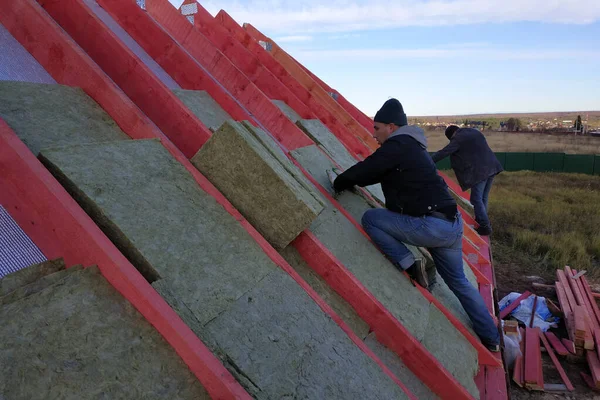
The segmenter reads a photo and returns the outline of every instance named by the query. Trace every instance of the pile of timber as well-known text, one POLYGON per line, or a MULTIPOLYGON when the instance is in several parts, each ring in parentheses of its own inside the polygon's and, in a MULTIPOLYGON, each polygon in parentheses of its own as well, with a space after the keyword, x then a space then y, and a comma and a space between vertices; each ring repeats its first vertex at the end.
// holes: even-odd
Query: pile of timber
POLYGON ((557 282, 555 282, 556 293, 563 311, 568 334, 573 345, 575 354, 581 357, 585 356, 592 376, 582 373, 583 378, 592 388, 600 389, 600 311, 583 270, 580 274, 568 266, 561 270, 557 270, 557 282))
MULTIPOLYGON (((564 317, 568 338, 560 338, 551 332, 542 333, 539 328, 533 328, 533 316, 525 328, 520 328, 516 320, 504 320, 504 334, 520 337, 521 355, 515 361, 512 380, 519 386, 532 390, 543 391, 564 390, 573 391, 574 389, 556 355, 564 357, 569 361, 587 361, 591 373, 580 372, 583 379, 592 389, 600 389, 600 310, 595 300, 600 294, 593 292, 585 275, 585 271, 578 272, 567 266, 561 270, 557 270, 557 280, 554 285, 533 284, 535 288, 555 289, 560 308, 546 298, 549 309, 554 313, 564 317), (563 381, 563 384, 544 384, 541 357, 542 349, 550 356, 563 381)), ((504 319, 525 299, 534 295, 527 291, 500 312, 499 317, 504 319)), ((533 313, 536 309, 537 297, 534 297, 533 313)))

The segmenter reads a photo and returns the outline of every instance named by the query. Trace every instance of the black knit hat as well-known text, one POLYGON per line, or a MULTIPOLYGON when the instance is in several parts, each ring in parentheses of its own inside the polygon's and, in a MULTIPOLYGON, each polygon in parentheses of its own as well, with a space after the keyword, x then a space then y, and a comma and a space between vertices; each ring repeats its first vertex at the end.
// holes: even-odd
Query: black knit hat
POLYGON ((456 131, 460 129, 458 126, 455 125, 451 125, 447 127, 445 131, 445 135, 450 141, 456 131))
POLYGON ((376 114, 373 121, 386 124, 394 124, 398 126, 403 126, 408 125, 407 117, 400 102, 397 99, 393 98, 386 101, 381 108, 376 114))

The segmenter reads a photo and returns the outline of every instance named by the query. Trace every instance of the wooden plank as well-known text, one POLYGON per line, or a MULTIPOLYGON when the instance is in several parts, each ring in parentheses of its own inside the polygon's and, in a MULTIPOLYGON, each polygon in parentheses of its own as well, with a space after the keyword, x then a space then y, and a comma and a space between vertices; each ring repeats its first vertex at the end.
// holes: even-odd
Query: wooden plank
POLYGON ((573 309, 573 314, 574 318, 573 319, 575 328, 575 332, 576 338, 580 339, 586 337, 586 333, 589 330, 586 321, 586 317, 587 313, 585 307, 577 305, 573 309))
POLYGON ((525 330, 522 328, 520 328, 521 338, 520 345, 521 355, 517 357, 514 368, 513 373, 513 380, 518 386, 523 387, 524 383, 524 367, 525 347, 525 343, 526 339, 525 334, 525 330))
MULTIPOLYGON (((76 0, 66 0, 59 2, 43 2, 44 9, 77 43, 127 95, 169 138, 188 158, 193 156, 212 134, 208 129, 153 73, 143 62, 128 49, 84 3, 76 0)), ((67 65, 62 68, 75 70, 75 66, 67 65)), ((49 59, 49 63, 57 63, 56 57, 49 59)))
POLYGON ((525 386, 533 390, 543 390, 543 376, 540 382, 540 375, 544 373, 541 370, 540 332, 539 328, 532 328, 526 327, 525 338, 524 376, 525 386))
MULTIPOLYGON (((198 3, 197 8, 198 12, 194 14, 194 28, 212 42, 216 47, 254 83, 268 96, 272 99, 282 100, 304 119, 312 119, 316 118, 309 108, 298 97, 258 60, 259 59, 238 41, 230 35, 228 31, 221 25, 217 23, 210 13, 209 13, 198 3)), ((147 9, 152 15, 152 2, 149 2, 147 9)))
POLYGON ((598 390, 599 389, 595 387, 593 379, 590 375, 582 371, 580 371, 580 374, 585 383, 592 389, 594 390, 598 390))
POLYGON ((537 295, 534 295, 534 299, 533 303, 531 316, 529 324, 529 327, 532 329, 535 316, 535 313, 537 309, 537 302, 538 298, 537 295))
POLYGON ((562 338, 561 341, 562 343, 569 352, 569 353, 574 355, 576 354, 576 350, 574 342, 568 339, 564 338, 562 338))
POLYGON ((539 334, 542 341, 555 367, 559 373, 563 382, 569 391, 573 391, 574 387, 573 386, 561 365, 554 352, 545 335, 540 331, 539 334))
MULTIPOLYGON (((214 19, 218 23, 225 28, 243 45, 257 57, 263 65, 264 65, 300 99, 307 105, 310 109, 331 131, 349 150, 354 155, 361 159, 365 158, 374 151, 362 141, 351 134, 348 130, 329 110, 322 106, 319 100, 314 96, 293 76, 267 51, 255 40, 232 18, 222 9, 214 19)), ((199 13, 195 15, 195 20, 204 18, 203 8, 198 4, 199 13)))
POLYGON ((555 282, 556 291, 560 306, 565 316, 565 318, 571 318, 572 308, 568 299, 565 292, 564 288, 560 282, 555 282))
POLYGON ((586 358, 590 369, 594 387, 600 390, 600 362, 595 352, 591 351, 586 351, 586 358))
MULTIPOLYGON (((557 276, 558 280, 561 284, 567 297, 568 303, 570 305, 571 309, 578 304, 571 289, 571 288, 564 271, 562 270, 557 270, 557 276)), ((564 311, 564 307, 563 305, 563 309, 564 311)))
MULTIPOLYGON (((256 38, 271 44, 271 53, 273 57, 279 61, 281 65, 321 102, 322 106, 326 108, 349 130, 351 134, 360 139, 369 147, 375 151, 379 146, 371 134, 369 130, 366 129, 357 121, 316 82, 282 49, 272 39, 268 38, 261 34, 259 36, 259 31, 250 24, 245 23, 244 27, 250 35, 256 35, 256 38)), ((219 13, 216 17, 219 18, 219 13)))
POLYGON ((562 356, 566 356, 570 353, 561 341, 554 333, 550 332, 546 332, 545 335, 547 340, 552 346, 554 350, 557 353, 562 356))
POLYGON ((475 276, 478 284, 489 285, 491 285, 491 281, 483 274, 481 270, 472 263, 465 257, 463 257, 463 259, 467 264, 475 276))
POLYGON ((577 285, 577 281, 573 279, 572 280, 573 274, 573 273, 570 267, 566 265, 565 270, 565 274, 568 279, 567 280, 569 284, 574 295, 578 305, 582 306, 585 305, 583 296, 579 289, 577 285))
POLYGON ((485 382, 486 390, 485 397, 482 399, 489 400, 505 400, 508 398, 507 379, 507 375, 505 370, 501 367, 497 367, 485 366, 486 374, 485 382))
POLYGON ((193 27, 167 0, 146 1, 146 11, 142 10, 135 2, 112 0, 99 0, 98 2, 145 51, 184 89, 206 90, 217 103, 236 120, 259 121, 288 150, 313 144, 312 140, 287 118, 279 108, 216 48, 211 42, 198 32, 193 27), (152 17, 160 20, 160 24, 152 17))
POLYGON ((522 294, 516 299, 501 311, 498 317, 501 319, 503 319, 511 313, 521 302, 522 301, 527 298, 531 295, 531 292, 527 291, 526 291, 522 294))
MULTIPOLYGON (((122 254, 83 210, 20 140, 4 121, 0 119, 0 189, 0 202, 48 259, 63 257, 68 264, 98 265, 103 275, 157 330, 171 345, 213 398, 231 398, 250 399, 250 397, 221 363, 122 254)), ((25 1, 17 0, 10 5, 20 4, 20 20, 30 16, 29 22, 34 23, 36 18, 26 10, 31 10, 38 6, 25 1)), ((6 17, 4 6, 10 2, 0 2, 0 14, 6 17)))
POLYGON ((581 279, 583 286, 585 292, 588 298, 590 304, 592 308, 594 316, 595 316, 598 323, 600 324, 600 310, 596 302, 588 282, 586 277, 582 277, 581 279))
POLYGON ((455 398, 466 399, 471 397, 462 386, 424 347, 419 341, 415 339, 397 319, 366 289, 362 283, 343 266, 340 261, 308 230, 301 233, 292 243, 310 267, 318 274, 341 296, 355 309, 359 316, 365 320, 373 329, 381 343, 396 353, 413 373, 435 393, 441 397, 445 395, 455 398))

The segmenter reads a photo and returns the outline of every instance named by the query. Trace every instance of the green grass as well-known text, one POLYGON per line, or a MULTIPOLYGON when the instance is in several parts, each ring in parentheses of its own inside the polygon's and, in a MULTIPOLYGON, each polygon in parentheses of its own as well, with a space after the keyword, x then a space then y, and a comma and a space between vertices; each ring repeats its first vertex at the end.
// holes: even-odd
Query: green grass
POLYGON ((521 252, 534 257, 545 267, 552 270, 568 265, 578 270, 586 269, 591 276, 600 278, 600 177, 576 174, 522 172, 504 172, 496 178, 490 197, 489 212, 494 231, 492 240, 501 242, 515 254, 521 252))
MULTIPOLYGON (((496 179, 490 199, 490 216, 497 239, 511 244, 514 250, 543 258, 549 268, 561 268, 567 265, 579 270, 584 269, 590 270, 600 259, 600 178, 587 175, 524 172, 502 173, 496 179)), ((592 274, 600 275, 600 269, 592 274)))

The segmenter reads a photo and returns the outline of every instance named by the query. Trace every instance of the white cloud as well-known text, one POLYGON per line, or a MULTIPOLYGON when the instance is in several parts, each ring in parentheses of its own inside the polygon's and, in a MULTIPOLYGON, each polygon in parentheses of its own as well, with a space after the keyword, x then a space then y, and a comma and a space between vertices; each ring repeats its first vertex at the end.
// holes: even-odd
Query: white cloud
POLYGON ((503 0, 435 0, 429 1, 405 0, 329 0, 325 6, 321 1, 313 0, 286 1, 282 0, 252 0, 242 3, 238 0, 213 1, 201 2, 213 15, 220 9, 224 9, 240 23, 249 22, 263 31, 278 34, 282 33, 289 34, 316 32, 344 32, 362 30, 386 29, 405 26, 437 26, 531 21, 566 24, 589 24, 600 20, 600 0, 503 0))
POLYGON ((277 37, 273 39, 275 42, 280 43, 301 42, 305 42, 313 40, 313 36, 303 35, 293 35, 291 36, 287 36, 277 37))
POLYGON ((474 47, 454 48, 450 46, 446 48, 400 49, 357 49, 335 50, 319 50, 295 51, 294 55, 297 59, 306 60, 342 59, 351 60, 375 60, 412 59, 426 59, 457 58, 466 59, 471 58, 491 60, 547 60, 570 59, 574 60, 589 59, 600 59, 600 51, 543 50, 535 49, 526 49, 512 50, 474 47))

